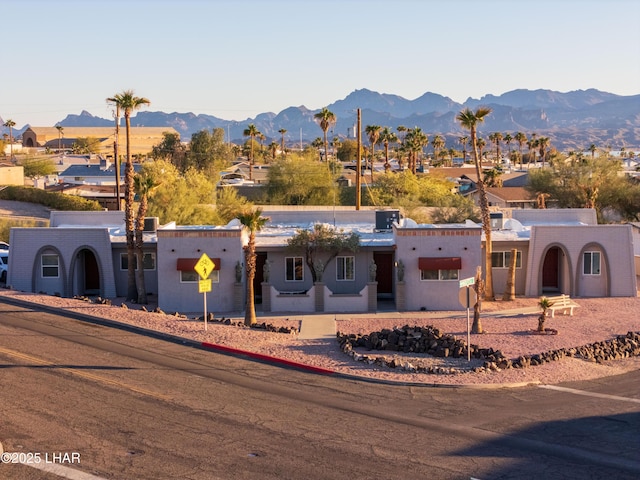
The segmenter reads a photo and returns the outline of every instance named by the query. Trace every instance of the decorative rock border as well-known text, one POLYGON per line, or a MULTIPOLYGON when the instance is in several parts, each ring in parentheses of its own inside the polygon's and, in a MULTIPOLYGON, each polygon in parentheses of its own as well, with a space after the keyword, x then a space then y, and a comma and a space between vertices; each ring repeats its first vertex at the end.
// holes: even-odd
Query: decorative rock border
MULTIPOLYGON (((290 334, 299 333, 299 329, 291 327, 278 327, 272 324, 268 324, 264 322, 254 324, 249 327, 244 324, 244 322, 234 322, 230 319, 223 317, 218 319, 214 317, 213 313, 208 313, 207 318, 208 322, 213 322, 225 325, 235 326, 242 328, 249 328, 263 330, 270 332, 290 334)), ((74 296, 73 298, 84 302, 108 305, 112 304, 111 300, 98 297, 92 299, 86 296, 74 296)), ((187 316, 178 312, 171 314, 166 313, 158 307, 157 307, 149 312, 155 313, 173 316, 177 318, 187 320, 187 316)), ((204 316, 200 316, 193 319, 197 321, 204 321, 204 316)), ((129 309, 128 305, 126 303, 122 303, 120 308, 129 309)), ((150 311, 142 304, 140 310, 146 312, 150 311)))
POLYGON ((355 360, 390 368, 400 368, 409 372, 433 374, 453 374, 497 371, 513 368, 525 368, 559 360, 566 357, 574 357, 598 363, 619 359, 640 356, 640 332, 630 332, 610 340, 597 342, 579 347, 564 348, 510 360, 501 351, 490 348, 480 348, 476 345, 471 345, 470 358, 483 360, 483 365, 475 368, 422 366, 418 362, 412 363, 397 357, 373 356, 356 352, 355 348, 363 348, 369 351, 376 350, 430 355, 436 357, 467 358, 467 346, 465 342, 432 326, 405 326, 401 328, 388 329, 363 335, 336 333, 341 351, 355 360))

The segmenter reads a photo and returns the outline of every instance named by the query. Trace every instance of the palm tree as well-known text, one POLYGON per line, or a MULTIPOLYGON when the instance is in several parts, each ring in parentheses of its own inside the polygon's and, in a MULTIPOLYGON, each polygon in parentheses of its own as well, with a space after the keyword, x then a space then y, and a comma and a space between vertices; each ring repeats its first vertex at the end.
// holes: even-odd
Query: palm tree
POLYGON ((496 162, 500 162, 500 142, 502 141, 503 137, 502 133, 500 132, 494 132, 489 135, 489 140, 496 145, 496 162))
POLYGON ((467 152, 466 147, 468 143, 469 139, 467 136, 463 136, 459 137, 458 142, 462 145, 463 159, 463 163, 466 163, 467 157, 467 152))
POLYGON ((335 114, 330 111, 325 107, 319 112, 314 115, 314 118, 319 125, 323 132, 324 136, 325 160, 329 161, 328 160, 328 143, 327 132, 337 121, 335 114))
MULTIPOLYGON (((597 149, 598 148, 594 145, 596 144, 591 144, 588 149, 591 153, 591 158, 593 159, 595 157, 595 153, 597 149)), ((6 127, 6 124, 5 125, 6 127)))
POLYGON ((256 233, 261 230, 269 218, 262 216, 262 209, 258 208, 256 209, 246 209, 238 215, 238 219, 243 226, 248 230, 249 236, 247 245, 244 247, 246 275, 246 296, 245 325, 250 326, 257 322, 255 310, 254 289, 254 282, 256 271, 256 263, 255 240, 256 233))
POLYGON ((513 140, 514 140, 512 136, 507 132, 505 134, 503 139, 508 148, 508 157, 510 161, 511 159, 511 149, 510 145, 513 140))
POLYGON ((370 159, 371 175, 371 180, 373 183, 373 172, 374 168, 373 167, 374 163, 375 151, 375 145, 379 142, 381 127, 377 125, 367 125, 365 128, 365 133, 366 133, 371 144, 371 155, 370 159))
POLYGON ((405 137, 405 141, 406 147, 409 153, 409 167, 414 175, 416 172, 418 155, 422 152, 424 147, 428 144, 428 137, 419 126, 412 129, 409 129, 405 137))
POLYGON ((249 171, 249 180, 253 180, 252 175, 252 171, 254 163, 254 143, 255 137, 262 135, 262 134, 257 128, 254 124, 249 124, 247 128, 243 132, 243 136, 250 136, 250 148, 249 171))
POLYGON ((125 223, 127 250, 128 268, 127 280, 128 278, 127 300, 133 301, 137 301, 137 294, 134 259, 134 236, 135 222, 133 209, 134 199, 134 171, 131 153, 131 142, 130 137, 131 123, 130 118, 133 111, 137 110, 143 106, 151 104, 149 100, 143 97, 136 97, 133 90, 126 90, 113 96, 110 100, 123 112, 125 120, 126 136, 125 191, 125 223))
POLYGON ((520 170, 522 170, 523 162, 522 150, 522 146, 527 142, 527 138, 525 134, 521 132, 517 132, 514 138, 518 144, 519 154, 520 166, 520 170))
POLYGON ((445 147, 445 141, 442 136, 438 135, 436 135, 431 142, 431 144, 434 150, 434 160, 437 164, 440 150, 445 147))
POLYGON ((536 156, 535 153, 535 149, 537 145, 537 140, 533 138, 531 138, 526 142, 528 149, 528 164, 529 164, 533 161, 535 164, 535 160, 536 156))
POLYGON ((337 155, 342 143, 339 137, 337 136, 333 138, 332 143, 333 152, 337 155))
POLYGON ((395 129, 399 132, 400 136, 400 142, 403 143, 404 143, 405 136, 407 131, 408 130, 406 126, 402 125, 400 125, 395 129))
POLYGON ((277 142, 273 141, 269 144, 268 148, 271 153, 272 159, 275 160, 278 147, 279 146, 277 142))
POLYGON ((547 155, 547 147, 549 147, 550 143, 550 139, 547 137, 540 137, 539 139, 538 137, 538 142, 537 146, 539 150, 539 154, 541 158, 542 166, 543 168, 545 163, 547 155))
POLYGON ((287 131, 286 129, 282 128, 277 131, 281 134, 281 149, 282 155, 285 155, 285 134, 287 131))
POLYGON ((380 141, 383 143, 385 151, 385 165, 384 163, 385 172, 389 172, 390 168, 389 157, 389 144, 397 142, 398 138, 396 134, 388 127, 384 127, 380 133, 380 141))
POLYGON ((137 304, 147 304, 148 302, 146 291, 144 273, 144 253, 143 249, 144 241, 143 235, 145 218, 148 208, 148 198, 152 190, 158 185, 153 177, 149 175, 140 174, 134 176, 134 192, 138 195, 139 201, 138 210, 136 218, 134 247, 137 267, 136 272, 137 304))
POLYGON ((3 126, 8 127, 10 131, 9 134, 10 148, 10 152, 11 160, 13 160, 13 145, 12 128, 17 124, 11 119, 9 119, 3 123, 3 126))
POLYGON ((60 152, 61 148, 61 140, 64 128, 64 127, 58 124, 54 127, 58 130, 58 149, 60 152))
POLYGON ((476 138, 476 143, 479 153, 480 162, 482 163, 482 162, 485 158, 485 154, 483 150, 486 145, 485 139, 481 138, 476 138))
MULTIPOLYGON (((492 255, 491 226, 488 197, 481 172, 477 136, 477 124, 483 122, 486 116, 490 114, 492 110, 486 107, 478 107, 475 112, 468 108, 465 109, 458 114, 456 118, 460 123, 462 127, 470 131, 471 142, 477 178, 477 185, 480 195, 480 205, 483 224, 483 230, 485 234, 485 261, 486 265, 485 278, 485 298, 492 301, 494 297, 492 274, 492 255)), ((474 311, 474 325, 476 315, 474 311)))
POLYGON ((314 148, 318 151, 319 157, 319 161, 322 161, 322 154, 321 149, 324 145, 323 140, 321 137, 316 137, 310 144, 310 146, 314 148))
POLYGON ((449 156, 449 166, 453 166, 453 159, 456 152, 454 148, 452 147, 448 149, 447 152, 449 156))

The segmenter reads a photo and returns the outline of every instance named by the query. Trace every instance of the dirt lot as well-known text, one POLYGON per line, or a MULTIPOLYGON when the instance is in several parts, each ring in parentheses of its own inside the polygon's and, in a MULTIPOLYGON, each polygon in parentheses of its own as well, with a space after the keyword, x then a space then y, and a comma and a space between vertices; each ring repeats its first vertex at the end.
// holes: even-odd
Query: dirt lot
POLYGON ((6 200, 0 200, 0 216, 5 217, 21 217, 39 219, 49 219, 51 209, 42 205, 26 202, 22 202, 6 200))

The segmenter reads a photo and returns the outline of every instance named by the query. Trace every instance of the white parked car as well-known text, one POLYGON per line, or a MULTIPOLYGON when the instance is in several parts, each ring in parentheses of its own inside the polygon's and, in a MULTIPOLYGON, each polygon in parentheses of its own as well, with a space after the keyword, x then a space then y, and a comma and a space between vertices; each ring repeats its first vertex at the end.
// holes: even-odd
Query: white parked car
POLYGON ((9 250, 7 249, 2 249, 0 252, 0 282, 6 283, 7 277, 9 250))
POLYGON ((248 179, 248 177, 242 173, 238 172, 226 173, 228 172, 223 172, 219 181, 218 186, 241 185, 253 185, 254 181, 248 179))

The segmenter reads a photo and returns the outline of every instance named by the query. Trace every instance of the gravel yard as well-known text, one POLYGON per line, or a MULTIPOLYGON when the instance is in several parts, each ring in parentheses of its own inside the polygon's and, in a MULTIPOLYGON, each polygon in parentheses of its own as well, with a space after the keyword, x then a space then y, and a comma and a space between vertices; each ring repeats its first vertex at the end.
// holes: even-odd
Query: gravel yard
MULTIPOLYGON (((405 361, 418 362, 446 369, 452 367, 465 373, 443 374, 414 373, 355 361, 340 350, 336 339, 299 340, 295 333, 286 334, 209 322, 207 332, 202 321, 195 320, 195 315, 177 316, 173 312, 153 313, 154 305, 141 306, 129 303, 122 309, 122 299, 114 299, 111 305, 86 302, 82 300, 19 292, 4 288, 0 295, 133 325, 202 342, 217 344, 332 370, 340 373, 387 381, 413 382, 422 384, 459 385, 515 384, 537 382, 549 384, 590 379, 619 374, 640 368, 640 357, 606 362, 602 364, 575 358, 567 358, 547 364, 521 369, 508 369, 495 372, 477 373, 468 371, 482 362, 473 358, 470 364, 466 358, 436 358, 431 356, 383 351, 358 352, 373 356, 402 357, 405 361)), ((614 338, 630 331, 640 331, 640 298, 586 298, 574 299, 579 306, 573 316, 558 315, 547 321, 547 326, 559 330, 557 335, 533 335, 537 325, 537 313, 504 315, 502 311, 536 306, 538 298, 520 298, 513 302, 484 302, 482 324, 485 333, 471 336, 471 342, 483 348, 492 347, 511 359, 566 347, 575 347, 614 338)), ((337 316, 336 331, 347 333, 369 333, 404 325, 435 326, 444 332, 466 340, 467 322, 465 312, 409 312, 400 314, 354 315, 341 314, 337 316)), ((260 322, 297 329, 300 325, 300 316, 291 315, 282 317, 258 317, 260 322)), ((304 315, 305 321, 313 321, 312 315, 304 315)))

